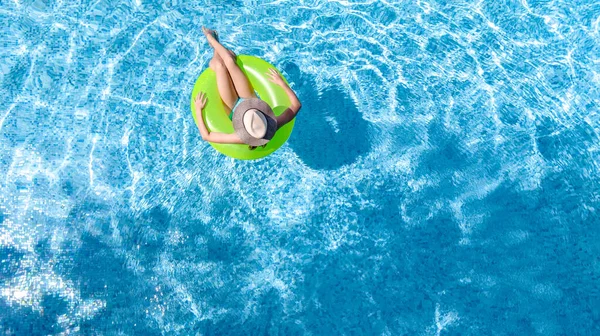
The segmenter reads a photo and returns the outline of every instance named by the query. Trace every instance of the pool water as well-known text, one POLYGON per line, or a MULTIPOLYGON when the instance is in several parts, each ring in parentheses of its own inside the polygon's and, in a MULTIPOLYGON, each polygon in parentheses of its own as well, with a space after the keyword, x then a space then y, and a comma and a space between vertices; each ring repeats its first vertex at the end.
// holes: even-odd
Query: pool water
POLYGON ((199 4, 188 1, 5 1, 0 7, 0 333, 15 335, 592 335, 600 335, 600 2, 587 0, 455 1, 205 1, 199 4), (190 113, 189 98, 195 80, 213 55, 200 30, 203 25, 219 30, 221 41, 239 54, 252 54, 271 62, 283 72, 304 104, 289 142, 274 154, 260 161, 237 161, 224 156, 202 141, 190 113))

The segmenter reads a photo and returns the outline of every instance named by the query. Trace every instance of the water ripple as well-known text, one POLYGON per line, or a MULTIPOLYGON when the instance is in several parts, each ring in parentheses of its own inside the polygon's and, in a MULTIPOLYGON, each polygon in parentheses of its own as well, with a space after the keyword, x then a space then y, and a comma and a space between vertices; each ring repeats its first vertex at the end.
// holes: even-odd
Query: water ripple
POLYGON ((599 238, 600 174, 599 51, 600 4, 587 1, 316 1, 206 1, 199 3, 100 0, 85 2, 6 1, 0 8, 0 168, 0 318, 5 334, 44 330, 45 334, 251 334, 255 333, 304 334, 593 334, 598 332, 596 260, 599 238), (304 104, 291 139, 278 153, 258 162, 236 161, 221 155, 201 140, 189 112, 189 92, 211 55, 200 29, 203 24, 217 29, 224 44, 239 54, 253 54, 274 63, 286 76, 304 104))

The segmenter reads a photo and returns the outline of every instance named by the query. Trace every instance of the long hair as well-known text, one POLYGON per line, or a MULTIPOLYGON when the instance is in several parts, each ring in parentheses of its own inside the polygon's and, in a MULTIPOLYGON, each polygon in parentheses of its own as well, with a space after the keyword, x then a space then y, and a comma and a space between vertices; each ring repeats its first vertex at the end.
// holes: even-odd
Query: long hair
MULTIPOLYGON (((249 150, 254 150, 260 146, 254 146, 249 145, 249 147, 248 145, 249 150)), ((267 144, 263 145, 259 147, 264 148, 265 148, 267 144)))

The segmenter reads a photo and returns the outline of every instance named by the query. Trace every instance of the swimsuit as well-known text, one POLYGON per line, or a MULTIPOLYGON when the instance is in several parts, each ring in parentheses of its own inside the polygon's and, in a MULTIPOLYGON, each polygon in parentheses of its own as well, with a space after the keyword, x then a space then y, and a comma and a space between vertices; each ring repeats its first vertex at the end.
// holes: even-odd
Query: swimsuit
MULTIPOLYGON (((238 98, 231 111, 229 115, 229 119, 232 120, 235 109, 237 108, 239 104, 248 99, 253 99, 251 98, 244 98, 238 97, 238 98)), ((255 90, 255 94, 258 99, 260 99, 260 97, 256 91, 255 90)))
POLYGON ((239 97, 233 107, 229 115, 229 119, 232 120, 234 112, 238 105, 248 98, 243 98, 239 97))

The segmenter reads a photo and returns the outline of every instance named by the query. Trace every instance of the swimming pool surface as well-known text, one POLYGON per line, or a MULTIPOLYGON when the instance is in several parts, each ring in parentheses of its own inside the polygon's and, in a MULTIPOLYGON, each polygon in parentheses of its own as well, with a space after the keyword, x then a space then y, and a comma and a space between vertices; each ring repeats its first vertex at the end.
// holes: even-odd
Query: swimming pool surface
POLYGON ((455 1, 206 1, 198 5, 190 1, 3 1, 0 7, 0 334, 15 335, 600 335, 600 2, 587 0, 455 1), (191 116, 189 103, 192 86, 213 55, 200 31, 203 24, 219 31, 222 42, 238 53, 258 56, 276 65, 286 76, 304 104, 289 142, 273 155, 259 161, 235 161, 218 153, 202 140, 191 116))

